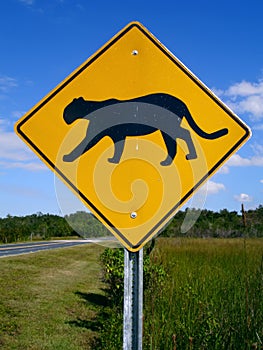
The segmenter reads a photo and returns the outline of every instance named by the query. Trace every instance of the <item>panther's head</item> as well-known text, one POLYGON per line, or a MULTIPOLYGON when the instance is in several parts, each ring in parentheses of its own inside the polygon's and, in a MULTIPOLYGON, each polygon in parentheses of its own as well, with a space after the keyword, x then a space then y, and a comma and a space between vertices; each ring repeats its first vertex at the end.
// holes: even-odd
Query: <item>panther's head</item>
POLYGON ((87 107, 87 101, 84 100, 83 97, 78 97, 80 98, 74 98, 72 102, 68 104, 64 110, 63 115, 63 117, 66 123, 69 124, 73 123, 74 121, 78 119, 83 118, 88 114, 87 107))

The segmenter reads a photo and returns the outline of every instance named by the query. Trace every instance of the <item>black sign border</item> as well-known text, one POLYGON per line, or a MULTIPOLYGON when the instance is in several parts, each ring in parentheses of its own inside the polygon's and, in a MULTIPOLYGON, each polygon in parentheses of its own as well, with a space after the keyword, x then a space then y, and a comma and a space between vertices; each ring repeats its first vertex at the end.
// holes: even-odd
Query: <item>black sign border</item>
POLYGON ((156 232, 156 234, 160 231, 168 219, 175 215, 176 210, 185 202, 206 179, 236 150, 240 147, 243 142, 250 136, 250 129, 236 116, 223 104, 198 80, 172 55, 163 47, 159 41, 155 38, 138 22, 132 22, 123 30, 112 39, 89 60, 72 74, 67 80, 56 89, 45 99, 29 114, 20 122, 17 125, 17 132, 47 163, 51 168, 55 170, 59 175, 82 199, 88 206, 92 210, 122 239, 132 250, 137 250, 150 237, 156 232), (133 245, 111 222, 108 218, 104 216, 88 198, 81 192, 78 189, 42 151, 26 136, 22 130, 23 125, 39 111, 44 106, 51 100, 73 80, 85 70, 95 61, 101 56, 112 46, 134 27, 141 31, 153 44, 192 80, 217 104, 233 119, 234 119, 239 126, 244 129, 245 133, 243 137, 220 159, 196 185, 192 187, 182 199, 171 209, 168 212, 136 245, 133 245))

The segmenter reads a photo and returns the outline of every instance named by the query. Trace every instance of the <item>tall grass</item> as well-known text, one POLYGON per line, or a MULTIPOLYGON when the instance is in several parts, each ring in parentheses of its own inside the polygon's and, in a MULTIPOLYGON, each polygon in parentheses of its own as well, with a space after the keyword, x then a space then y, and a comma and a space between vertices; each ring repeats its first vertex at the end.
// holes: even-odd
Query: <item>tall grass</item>
POLYGON ((155 293, 145 290, 144 311, 144 349, 154 350, 221 349, 263 349, 263 241, 259 239, 255 240, 229 239, 160 239, 152 257, 153 261, 161 263, 168 274, 166 282, 160 291, 157 287, 155 293))
MULTIPOLYGON (((189 239, 159 238, 155 247, 150 256, 145 258, 144 322, 143 350, 223 350, 263 349, 263 239, 189 239)), ((105 253, 102 247, 89 245, 10 258, 0 259, 0 349, 61 350, 108 349, 117 350, 122 348, 122 311, 123 257, 115 253, 108 258, 116 265, 115 275, 112 277, 113 265, 106 266, 111 273, 111 278, 115 287, 115 294, 110 290, 105 294, 105 284, 101 280, 101 268, 98 257, 105 253), (100 342, 96 341, 99 332, 100 342)))

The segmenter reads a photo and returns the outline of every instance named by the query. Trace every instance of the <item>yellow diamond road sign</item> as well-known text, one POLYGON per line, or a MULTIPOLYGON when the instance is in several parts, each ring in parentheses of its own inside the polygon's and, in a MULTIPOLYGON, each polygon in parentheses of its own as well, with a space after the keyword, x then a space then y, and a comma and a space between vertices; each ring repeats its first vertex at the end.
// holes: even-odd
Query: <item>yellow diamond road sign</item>
POLYGON ((33 150, 75 193, 93 213, 119 240, 129 251, 138 251, 148 241, 174 216, 176 212, 192 195, 250 136, 250 129, 229 109, 146 29, 139 23, 133 21, 85 62, 18 121, 15 127, 17 133, 33 150))

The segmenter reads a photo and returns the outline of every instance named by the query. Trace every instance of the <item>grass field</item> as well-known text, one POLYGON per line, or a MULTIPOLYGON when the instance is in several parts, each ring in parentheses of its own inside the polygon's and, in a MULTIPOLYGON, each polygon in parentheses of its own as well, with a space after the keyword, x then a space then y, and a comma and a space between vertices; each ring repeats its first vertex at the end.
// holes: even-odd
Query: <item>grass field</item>
POLYGON ((207 349, 211 350, 232 349, 263 349, 263 240, 257 239, 159 239, 152 258, 163 266, 168 274, 166 282, 161 290, 146 292, 145 301, 145 330, 144 349, 165 350, 207 349))
POLYGON ((60 249, 15 257, 0 259, 0 350, 75 350, 92 349, 90 345, 96 333, 90 329, 89 322, 95 315, 95 308, 90 301, 93 295, 101 294, 101 268, 98 262, 99 256, 104 248, 94 245, 87 245, 72 248, 60 249))
MULTIPOLYGON (((263 239, 173 239, 159 238, 151 256, 152 261, 163 268, 167 273, 163 285, 153 282, 149 290, 145 290, 144 311, 144 350, 203 350, 222 350, 263 349, 263 239)), ((83 350, 96 349, 91 345, 98 331, 96 319, 96 313, 106 301, 102 291, 101 272, 99 257, 105 248, 91 245, 44 252, 12 258, 0 259, 0 350, 83 350)), ((121 350, 121 346, 113 350, 121 350)))

